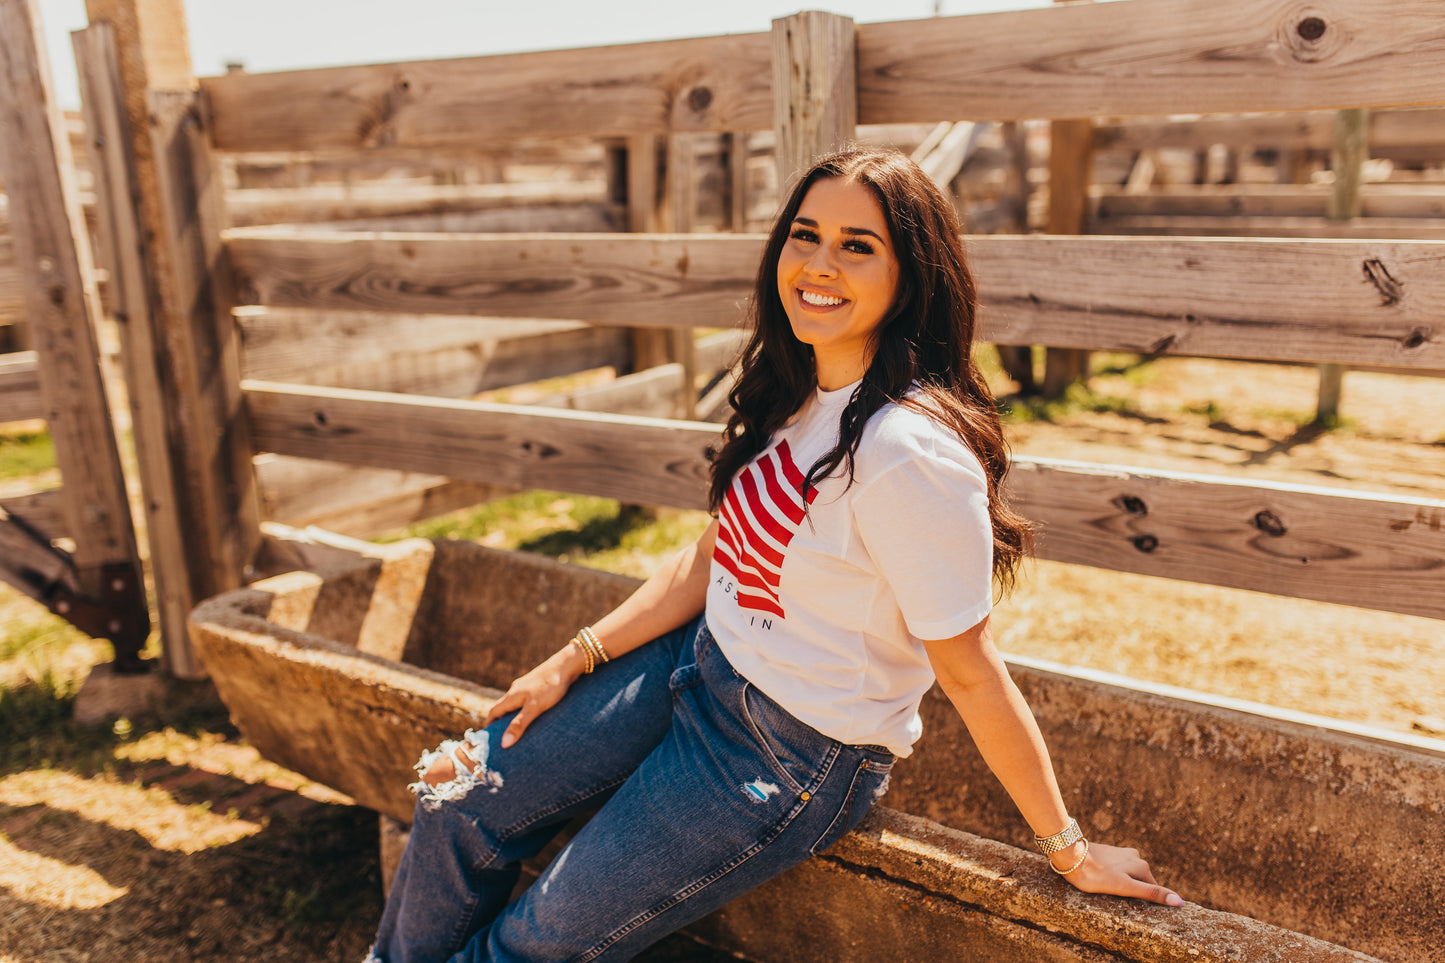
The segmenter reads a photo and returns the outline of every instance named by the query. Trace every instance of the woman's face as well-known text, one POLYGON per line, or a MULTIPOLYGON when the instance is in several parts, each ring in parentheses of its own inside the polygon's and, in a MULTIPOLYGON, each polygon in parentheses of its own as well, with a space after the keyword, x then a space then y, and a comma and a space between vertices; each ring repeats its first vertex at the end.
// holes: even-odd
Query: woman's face
POLYGON ((778 292, 796 338, 813 347, 819 385, 826 390, 840 388, 862 377, 871 361, 871 336, 894 302, 898 287, 899 265, 882 209, 873 193, 861 184, 837 178, 818 180, 809 189, 791 225, 777 265, 778 292))

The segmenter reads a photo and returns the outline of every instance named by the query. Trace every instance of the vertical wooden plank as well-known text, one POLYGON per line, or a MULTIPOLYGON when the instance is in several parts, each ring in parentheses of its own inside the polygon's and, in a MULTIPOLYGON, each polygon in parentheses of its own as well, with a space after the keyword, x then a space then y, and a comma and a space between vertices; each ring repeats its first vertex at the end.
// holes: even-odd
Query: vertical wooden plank
POLYGON ((170 653, 187 645, 186 619, 191 606, 186 549, 175 500, 174 470, 160 415, 167 407, 156 362, 161 355, 155 342, 153 307, 158 301, 155 275, 147 270, 147 245, 139 225, 136 199, 139 195, 133 137, 126 111, 119 61, 112 24, 102 21, 72 35, 85 121, 89 131, 96 197, 97 235, 103 262, 109 271, 136 452, 146 523, 146 536, 164 652, 170 653))
MULTIPOLYGON (((146 496, 158 504, 151 538, 168 548, 152 557, 162 601, 162 626, 166 667, 174 674, 190 678, 204 674, 186 633, 185 619, 191 607, 205 597, 240 586, 260 540, 258 499, 250 464, 250 442, 240 403, 238 354, 228 312, 233 297, 219 239, 223 213, 219 173, 208 146, 204 112, 196 100, 182 0, 86 0, 91 22, 112 24, 134 167, 134 209, 150 306, 148 341, 152 354, 130 363, 147 410, 135 420, 136 445, 153 466, 164 461, 150 446, 163 446, 170 470, 146 496), (181 558, 167 555, 179 544, 181 558)), ((140 348, 148 339, 132 334, 131 347, 140 348)))
POLYGON ((133 663, 149 630, 134 531, 99 358, 94 324, 101 311, 93 282, 93 265, 74 177, 74 164, 63 118, 54 97, 36 0, 0 0, 0 173, 7 187, 14 245, 37 357, 40 391, 63 482, 65 523, 75 542, 73 556, 83 593, 97 600, 131 595, 138 602, 109 624, 119 663, 133 663))
POLYGON ((747 188, 748 184, 747 167, 749 156, 749 136, 746 131, 722 134, 722 142, 727 160, 725 183, 725 211, 728 230, 736 232, 747 232, 746 220, 748 207, 747 188))
MULTIPOLYGON (((1051 234, 1083 234, 1092 170, 1093 148, 1092 121, 1088 119, 1052 121, 1049 172, 1049 205, 1046 231, 1051 234)), ((1071 382, 1087 378, 1090 353, 1081 349, 1049 347, 1046 352, 1043 393, 1048 397, 1060 397, 1071 382)))
MULTIPOLYGON (((170 424, 170 458, 178 476, 176 504, 189 551, 187 558, 193 601, 241 586, 260 543, 260 505, 252 467, 252 447, 240 389, 240 352, 231 314, 235 302, 233 281, 220 238, 225 216, 221 171, 212 154, 197 91, 152 91, 150 95, 151 135, 157 184, 161 191, 162 219, 156 242, 171 252, 169 278, 157 315, 163 322, 166 387, 173 411, 184 414, 170 424)), ((169 664, 179 676, 204 672, 186 638, 185 652, 172 648, 169 664)))
MULTIPOLYGON (((670 159, 660 138, 654 135, 637 135, 627 139, 627 198, 628 230, 634 233, 656 233, 664 230, 664 205, 661 200, 668 179, 666 166, 670 159)), ((670 359, 669 336, 666 330, 655 328, 636 328, 631 331, 632 349, 632 371, 638 371, 666 363, 670 359)))
POLYGON ((774 116, 779 193, 785 197, 798 173, 818 157, 844 145, 854 137, 858 118, 857 101, 856 31, 851 18, 815 11, 808 11, 772 21, 774 116))
MULTIPOLYGON (((1330 163, 1334 176, 1334 183, 1327 210, 1328 219, 1335 221, 1347 221, 1360 215, 1362 208, 1361 190, 1364 164, 1368 157, 1368 110, 1361 108, 1338 110, 1334 119, 1330 163)), ((1343 388, 1344 366, 1337 364, 1320 365, 1316 423, 1325 424, 1338 417, 1343 388)))

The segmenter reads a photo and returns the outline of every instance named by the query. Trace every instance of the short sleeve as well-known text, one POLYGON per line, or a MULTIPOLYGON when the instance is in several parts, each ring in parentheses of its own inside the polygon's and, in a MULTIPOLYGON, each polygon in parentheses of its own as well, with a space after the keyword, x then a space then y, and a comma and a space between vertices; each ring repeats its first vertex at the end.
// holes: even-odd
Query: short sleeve
POLYGON ((860 539, 892 591, 909 632, 922 640, 936 640, 955 636, 981 621, 992 608, 992 536, 985 475, 976 457, 961 443, 936 447, 930 452, 916 451, 868 482, 854 499, 853 510, 860 539))

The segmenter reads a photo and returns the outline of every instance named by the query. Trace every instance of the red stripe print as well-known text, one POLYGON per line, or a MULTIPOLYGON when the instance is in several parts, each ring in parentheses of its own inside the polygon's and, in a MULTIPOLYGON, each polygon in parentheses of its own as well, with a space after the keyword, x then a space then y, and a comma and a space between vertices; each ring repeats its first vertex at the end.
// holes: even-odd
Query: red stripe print
MULTIPOLYGON (((736 600, 741 608, 766 612, 781 618, 785 615, 777 592, 786 550, 807 512, 802 492, 804 478, 793 459, 787 442, 783 441, 741 471, 725 497, 720 516, 720 528, 713 558, 737 580, 736 600)), ((809 490, 807 503, 817 496, 816 490, 809 490)))

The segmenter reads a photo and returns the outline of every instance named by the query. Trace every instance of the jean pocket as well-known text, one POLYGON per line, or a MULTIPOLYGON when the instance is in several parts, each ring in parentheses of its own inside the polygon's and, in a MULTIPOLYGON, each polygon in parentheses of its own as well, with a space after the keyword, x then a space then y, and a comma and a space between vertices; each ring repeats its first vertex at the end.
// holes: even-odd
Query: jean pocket
POLYGON ((795 795, 813 787, 823 766, 836 751, 838 744, 795 718, 773 700, 746 681, 740 688, 738 697, 742 715, 762 753, 795 795))
POLYGON ((831 847, 856 826, 886 791, 893 760, 884 762, 865 756, 855 766, 851 783, 834 818, 822 835, 809 850, 814 855, 818 855, 831 847))

